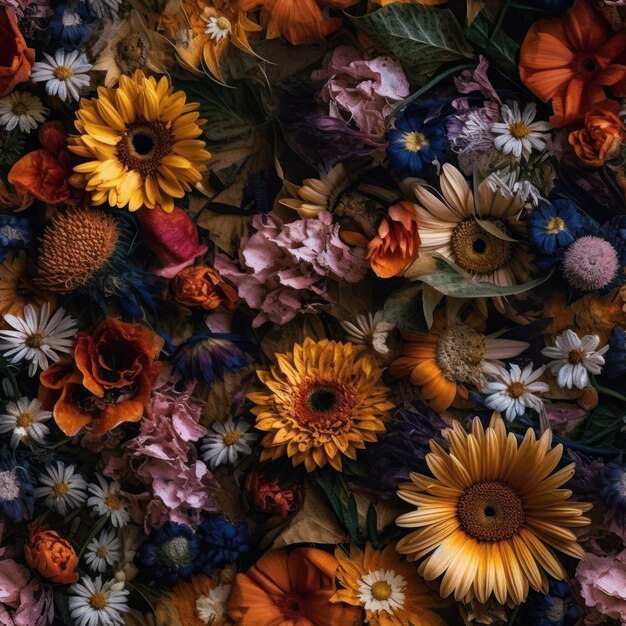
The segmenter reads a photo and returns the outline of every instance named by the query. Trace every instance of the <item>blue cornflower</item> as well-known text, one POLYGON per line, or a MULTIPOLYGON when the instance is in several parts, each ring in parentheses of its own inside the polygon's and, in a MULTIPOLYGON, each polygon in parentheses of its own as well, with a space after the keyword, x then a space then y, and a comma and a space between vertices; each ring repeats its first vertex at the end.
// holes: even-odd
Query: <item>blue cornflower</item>
POLYGON ((552 203, 541 201, 538 207, 533 210, 528 218, 528 228, 530 243, 539 253, 554 255, 557 250, 569 246, 583 227, 582 217, 572 203, 566 199, 556 199, 552 203))
POLYGON ((193 380, 211 384, 216 377, 222 377, 226 368, 235 373, 250 363, 250 356, 237 344, 245 342, 245 338, 238 335, 217 333, 204 333, 191 337, 178 348, 173 358, 173 366, 176 371, 180 372, 186 380, 193 380))
POLYGON ((199 568, 198 557, 200 553, 200 542, 198 537, 189 526, 168 521, 159 529, 152 532, 148 538, 140 547, 135 557, 135 563, 144 579, 168 586, 173 586, 179 577, 188 580, 199 568))
POLYGON ((615 463, 609 463, 604 466, 602 476, 602 488, 600 492, 601 495, 607 503, 626 512, 626 465, 615 463))
POLYGON ((525 619, 524 623, 534 626, 575 626, 582 616, 582 612, 575 602, 572 587, 568 582, 557 581, 550 584, 549 593, 545 595, 538 592, 531 592, 524 607, 525 619))
POLYGON ((603 373, 610 377, 615 378, 626 374, 626 331, 622 328, 618 326, 614 326, 609 337, 609 350, 605 356, 605 366, 603 373))
POLYGON ((96 24, 97 18, 91 11, 86 3, 81 3, 78 7, 74 8, 66 4, 59 4, 55 9, 54 14, 49 21, 49 29, 53 37, 65 50, 69 51, 77 49, 90 38, 96 24))
POLYGON ((0 262, 4 259, 8 251, 14 249, 26 249, 30 244, 33 238, 33 233, 28 219, 24 218, 19 218, 13 215, 0 215, 0 262))
POLYGON ((426 121, 429 112, 423 108, 415 107, 409 107, 396 117, 394 128, 386 134, 389 141, 387 152, 390 164, 401 173, 414 176, 420 174, 431 164, 444 156, 447 145, 445 122, 443 117, 437 115, 434 119, 426 121))
POLYGON ((233 524, 220 514, 215 514, 206 519, 199 527, 197 533, 200 543, 200 555, 199 559, 203 573, 210 576, 215 569, 220 569, 236 561, 241 554, 246 552, 250 549, 248 527, 244 524, 233 524))
POLYGON ((19 523, 23 521, 32 519, 35 502, 35 492, 28 473, 28 463, 24 461, 17 461, 9 457, 0 456, 0 514, 4 514, 8 519, 15 523, 19 523))

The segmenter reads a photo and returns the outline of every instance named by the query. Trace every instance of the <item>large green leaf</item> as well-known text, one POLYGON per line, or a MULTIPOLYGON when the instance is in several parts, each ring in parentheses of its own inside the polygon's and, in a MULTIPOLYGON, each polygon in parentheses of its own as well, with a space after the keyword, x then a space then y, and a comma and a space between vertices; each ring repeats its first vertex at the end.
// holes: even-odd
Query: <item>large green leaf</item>
POLYGON ((394 324, 399 330, 403 330, 419 332, 428 332, 428 323, 425 316, 422 290, 422 286, 417 284, 413 284, 390 295, 385 302, 384 309, 384 313, 385 319, 394 324))
POLYGON ((519 45, 514 41, 500 29, 492 36, 494 25, 485 17, 484 13, 480 13, 474 20, 471 25, 466 31, 468 40, 496 66, 508 75, 514 77, 517 75, 517 61, 519 54, 519 45))
POLYGON ((456 18, 450 10, 420 5, 391 4, 383 7, 362 17, 350 17, 355 26, 369 37, 377 48, 389 52, 398 57, 411 80, 419 84, 423 83, 444 63, 464 58, 474 58, 474 51, 465 38, 462 30, 456 18))

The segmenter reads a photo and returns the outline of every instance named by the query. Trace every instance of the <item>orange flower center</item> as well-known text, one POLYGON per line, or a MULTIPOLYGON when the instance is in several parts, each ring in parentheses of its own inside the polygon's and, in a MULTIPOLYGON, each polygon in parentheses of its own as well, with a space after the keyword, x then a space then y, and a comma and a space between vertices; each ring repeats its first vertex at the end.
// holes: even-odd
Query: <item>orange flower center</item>
POLYGON ((107 597, 103 592, 97 591, 91 595, 89 599, 89 603, 92 608, 96 610, 101 610, 108 606, 108 602, 107 597))
POLYGON ((564 230, 565 230, 565 222, 559 217, 554 217, 549 220, 546 225, 545 230, 546 234, 555 235, 564 230))
POLYGON ((508 130, 513 137, 520 139, 528 136, 531 132, 527 124, 521 121, 512 123, 508 126, 508 130))
POLYGON ((568 362, 574 365, 579 364, 584 362, 585 354, 582 350, 573 349, 568 354, 568 362))
POLYGON ((139 171, 144 176, 153 176, 157 174, 162 159, 171 153, 173 142, 172 130, 164 122, 158 121, 151 122, 139 122, 129 125, 123 137, 117 145, 117 158, 130 169, 139 171))
POLYGON ((481 482, 473 485, 465 490, 458 503, 458 514, 461 525, 467 534, 479 541, 488 542, 496 542, 509 539, 515 535, 524 522, 525 516, 523 503, 519 495, 505 483, 497 482, 481 482))
POLYGON ((32 424, 33 420, 32 415, 27 412, 23 412, 16 419, 16 426, 20 428, 28 428, 32 424))
POLYGON ((524 384, 518 381, 514 381, 509 385, 507 393, 511 398, 518 398, 525 394, 525 388, 524 384))
POLYGON ((65 496, 69 490, 69 486, 63 482, 55 484, 51 491, 51 495, 55 498, 65 496))
MULTIPOLYGON (((475 274, 488 274, 507 266, 511 259, 513 249, 511 243, 486 231, 472 218, 464 218, 455 228, 452 235, 451 241, 455 262, 463 269, 475 274)), ((493 224, 507 235, 508 230, 501 220, 492 220, 493 224)))
POLYGON ((68 67, 64 66, 57 66, 53 72, 53 75, 59 80, 64 81, 72 77, 74 73, 72 69, 68 67))
POLYGON ((374 599, 379 601, 383 601, 388 600, 392 593, 392 588, 390 584, 386 581, 382 580, 374 583, 371 588, 371 593, 374 599))
POLYGON ((110 511, 115 511, 119 510, 123 508, 123 504, 120 498, 115 494, 111 494, 105 497, 104 502, 107 507, 110 511))
POLYGON ((319 433, 328 433, 337 432, 348 428, 351 421, 355 404, 355 392, 347 382, 330 379, 310 379, 304 381, 297 390, 294 405, 295 418, 300 426, 304 426, 307 430, 319 433))
POLYGON ((225 434, 223 438, 223 443, 227 446, 231 446, 237 443, 241 437, 241 433, 238 431, 230 431, 225 434))
POLYGON ((404 135, 405 149, 410 152, 414 153, 420 151, 423 147, 428 147, 429 143, 427 139, 423 133, 417 132, 409 132, 404 135))

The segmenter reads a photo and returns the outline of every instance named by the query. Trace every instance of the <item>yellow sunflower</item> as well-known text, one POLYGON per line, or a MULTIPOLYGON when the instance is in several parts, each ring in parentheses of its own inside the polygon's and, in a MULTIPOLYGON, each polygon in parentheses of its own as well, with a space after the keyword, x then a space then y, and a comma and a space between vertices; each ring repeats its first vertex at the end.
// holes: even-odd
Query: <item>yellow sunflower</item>
POLYGON ((131 212, 144 206, 151 208, 160 207, 168 213, 174 209, 174 198, 182 198, 192 185, 200 181, 210 155, 205 149, 205 143, 197 138, 202 134, 201 126, 206 122, 199 120, 198 103, 187 103, 184 92, 173 90, 165 76, 157 82, 152 76, 148 78, 139 70, 131 77, 121 76, 117 88, 98 88, 98 98, 82 100, 75 125, 81 135, 70 138, 70 150, 88 160, 75 167, 75 171, 85 175, 87 182, 86 189, 92 192, 92 204, 99 205, 108 202, 111 207, 128 207, 131 212))
POLYGON ((385 432, 385 422, 393 405, 388 398, 389 389, 380 381, 382 370, 373 356, 359 351, 351 344, 325 340, 317 342, 308 337, 302 345, 296 344, 291 352, 276 355, 277 364, 268 371, 256 372, 268 390, 247 395, 257 406, 251 410, 256 416, 256 428, 267 432, 261 443, 265 449, 260 456, 262 461, 287 455, 295 466, 303 463, 309 472, 328 463, 337 470, 342 469, 342 455, 355 459, 357 449, 364 449, 366 442, 375 442, 378 435, 385 432))
POLYGON ((398 551, 413 560, 426 556, 417 571, 429 582, 443 576, 440 587, 441 597, 454 593, 455 600, 488 602, 493 595, 498 602, 513 605, 524 602, 530 588, 545 593, 549 592, 547 574, 558 580, 565 580, 568 575, 551 548, 576 558, 582 558, 584 551, 577 543, 571 528, 586 526, 590 520, 582 515, 592 505, 569 501, 571 491, 559 488, 574 475, 574 463, 552 474, 562 455, 562 445, 551 448, 551 431, 546 431, 538 441, 530 428, 519 447, 515 435, 507 434, 502 418, 495 417, 485 432, 478 417, 474 419, 471 433, 467 434, 457 421, 447 432, 449 453, 432 440, 426 461, 435 478, 412 473, 411 482, 400 486, 398 496, 418 508, 397 518, 398 526, 418 529, 401 539, 397 546, 398 551))
POLYGON ((365 621, 373 626, 409 626, 413 624, 424 626, 445 626, 446 621, 430 609, 445 606, 444 601, 431 591, 418 575, 414 564, 401 561, 394 544, 389 544, 384 550, 380 551, 367 544, 364 551, 351 544, 349 554, 339 547, 334 551, 339 564, 336 577, 345 589, 337 590, 330 602, 341 602, 355 606, 362 606, 365 611, 365 621))

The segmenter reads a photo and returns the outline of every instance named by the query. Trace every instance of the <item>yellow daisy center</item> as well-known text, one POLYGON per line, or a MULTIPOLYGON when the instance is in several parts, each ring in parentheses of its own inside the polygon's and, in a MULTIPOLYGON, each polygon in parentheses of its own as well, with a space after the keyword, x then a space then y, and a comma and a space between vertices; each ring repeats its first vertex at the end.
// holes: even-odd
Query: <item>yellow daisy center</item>
POLYGON ((237 443, 241 437, 241 433, 238 431, 230 431, 225 434, 223 438, 223 443, 227 446, 231 446, 237 443))
POLYGON ((122 139, 117 145, 117 158, 130 169, 139 171, 144 176, 157 176, 162 159, 171 153, 173 142, 172 131, 166 124, 160 121, 140 122, 129 125, 122 139))
POLYGON ((465 490, 458 503, 458 515, 462 526, 466 533, 478 541, 489 542, 495 542, 509 539, 515 535, 524 522, 525 516, 523 503, 519 495, 505 483, 499 482, 483 482, 473 485, 465 490))
POLYGON ((546 234, 555 235, 564 230, 565 230, 565 222, 559 217, 554 217, 549 220, 546 225, 545 230, 546 234))
POLYGON ((405 149, 410 152, 416 152, 420 151, 423 147, 428 147, 429 143, 427 139, 423 133, 417 132, 409 132, 404 135, 405 149))
POLYGON ((43 344, 45 337, 44 333, 38 332, 39 333, 34 333, 26 337, 25 344, 29 347, 35 348, 39 348, 43 344))
MULTIPOLYGON (((456 227, 453 232, 451 241, 455 262, 464 270, 477 274, 488 274, 503 268, 510 262, 512 255, 512 243, 489 233, 485 230, 472 218, 464 218, 456 227)), ((499 220, 491 220, 499 229, 506 233, 508 228, 499 220)))
POLYGON ((455 324, 445 329, 437 343, 435 353, 437 364, 446 378, 452 382, 460 382, 478 384, 482 381, 482 363, 486 349, 486 337, 468 326, 461 324, 455 324))
POLYGON ((512 136, 517 139, 521 139, 528 136, 531 132, 529 127, 525 122, 519 121, 520 122, 515 122, 509 125, 508 128, 509 131, 512 136))
POLYGON ((69 490, 69 486, 63 482, 55 484, 51 490, 52 497, 56 498, 65 496, 69 490))
POLYGON ((59 66, 54 69, 53 74, 58 80, 64 81, 72 77, 74 73, 72 69, 66 66, 59 66))
POLYGON ((582 350, 573 349, 568 354, 568 362, 573 365, 579 364, 584 362, 585 354, 582 350))
POLYGON ((108 552, 107 548, 104 546, 99 546, 96 550, 96 556, 100 558, 104 558, 107 556, 108 552))
POLYGON ((97 591, 91 595, 89 599, 89 603, 92 608, 96 610, 101 610, 108 606, 108 602, 107 597, 103 592, 97 591))
POLYGON ((388 600, 392 593, 392 587, 387 581, 383 580, 374 583, 371 588, 371 593, 374 599, 379 601, 383 601, 388 600))
POLYGON ((121 500, 116 494, 111 494, 105 497, 104 502, 107 507, 110 511, 115 511, 119 510, 123 508, 123 504, 121 500))
POLYGON ((218 19, 217 17, 216 23, 217 27, 221 30, 226 30, 230 31, 231 27, 231 23, 226 17, 222 16, 221 15, 218 19))
POLYGON ((27 412, 23 412, 16 419, 16 426, 22 428, 26 428, 30 426, 33 422, 33 418, 31 414, 27 412))
POLYGON ((525 394, 525 388, 524 384, 518 381, 514 381, 508 386, 507 394, 512 398, 518 398, 525 394))

